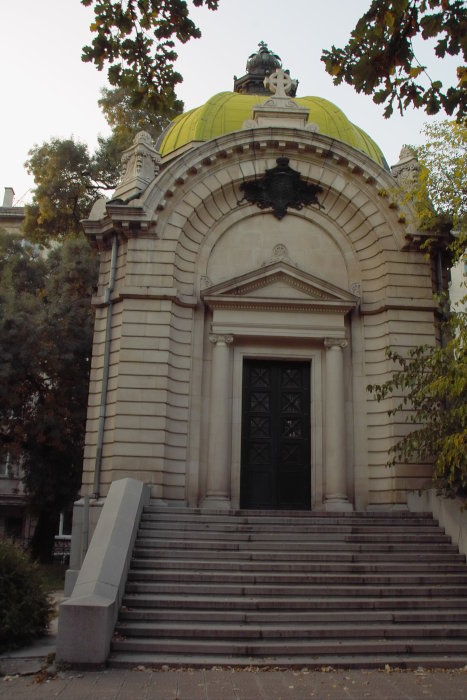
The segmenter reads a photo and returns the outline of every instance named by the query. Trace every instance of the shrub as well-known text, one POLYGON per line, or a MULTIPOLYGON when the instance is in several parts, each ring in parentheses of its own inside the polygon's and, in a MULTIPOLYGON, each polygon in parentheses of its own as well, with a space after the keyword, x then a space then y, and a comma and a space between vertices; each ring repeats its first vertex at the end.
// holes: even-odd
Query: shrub
POLYGON ((32 562, 28 554, 9 541, 4 540, 0 542, 0 652, 27 644, 33 639, 41 635, 46 631, 51 612, 51 604, 49 600, 42 574, 36 563, 32 562))

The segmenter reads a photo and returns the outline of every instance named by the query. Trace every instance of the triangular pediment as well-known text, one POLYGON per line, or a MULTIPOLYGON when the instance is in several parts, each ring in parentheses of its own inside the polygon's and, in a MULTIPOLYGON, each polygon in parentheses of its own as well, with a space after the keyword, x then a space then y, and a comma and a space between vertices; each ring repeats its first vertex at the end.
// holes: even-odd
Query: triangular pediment
POLYGON ((202 291, 202 298, 212 308, 234 304, 245 306, 253 305, 257 306, 280 305, 312 307, 335 307, 345 313, 358 304, 359 298, 349 292, 301 270, 290 263, 285 261, 276 261, 226 281, 210 286, 202 291))

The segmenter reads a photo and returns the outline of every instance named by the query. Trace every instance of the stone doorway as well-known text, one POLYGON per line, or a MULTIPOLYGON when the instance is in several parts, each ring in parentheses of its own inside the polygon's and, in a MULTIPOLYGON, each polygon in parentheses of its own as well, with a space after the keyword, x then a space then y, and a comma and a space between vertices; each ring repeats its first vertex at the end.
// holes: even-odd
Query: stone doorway
POLYGON ((241 477, 240 504, 242 508, 261 509, 282 509, 309 510, 311 506, 310 398, 310 362, 257 360, 245 359, 243 367, 241 477))

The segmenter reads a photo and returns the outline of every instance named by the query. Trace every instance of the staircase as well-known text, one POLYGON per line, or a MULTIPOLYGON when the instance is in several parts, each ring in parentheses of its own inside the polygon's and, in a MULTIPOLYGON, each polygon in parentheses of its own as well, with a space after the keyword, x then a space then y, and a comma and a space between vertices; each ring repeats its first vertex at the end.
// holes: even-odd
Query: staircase
POLYGON ((402 512, 328 513, 277 511, 202 512, 188 509, 148 506, 143 514, 109 661, 112 666, 145 665, 231 666, 364 667, 458 667, 467 664, 467 567, 464 559, 429 514, 402 512))

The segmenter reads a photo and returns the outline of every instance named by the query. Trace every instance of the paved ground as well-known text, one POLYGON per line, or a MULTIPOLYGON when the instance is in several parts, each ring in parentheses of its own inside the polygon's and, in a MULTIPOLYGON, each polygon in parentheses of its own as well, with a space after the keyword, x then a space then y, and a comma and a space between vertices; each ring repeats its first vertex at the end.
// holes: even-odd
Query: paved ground
POLYGON ((57 698, 68 700, 301 700, 312 698, 319 700, 374 700, 415 700, 424 699, 451 700, 467 698, 467 671, 424 671, 420 669, 412 672, 386 671, 334 671, 328 672, 310 671, 204 670, 162 670, 156 671, 140 668, 131 670, 110 670, 87 672, 66 672, 50 678, 40 674, 29 676, 6 676, 0 679, 0 698, 11 700, 33 700, 57 698))
POLYGON ((452 700, 467 698, 467 665, 461 670, 432 670, 400 671, 389 668, 385 671, 364 670, 358 671, 337 671, 327 668, 320 671, 287 671, 248 669, 173 670, 169 669, 153 670, 143 667, 126 670, 76 671, 56 672, 53 661, 57 626, 56 619, 51 625, 48 635, 27 648, 0 655, 0 700, 46 700, 57 698, 64 700, 307 700, 311 698, 318 700, 452 700))

